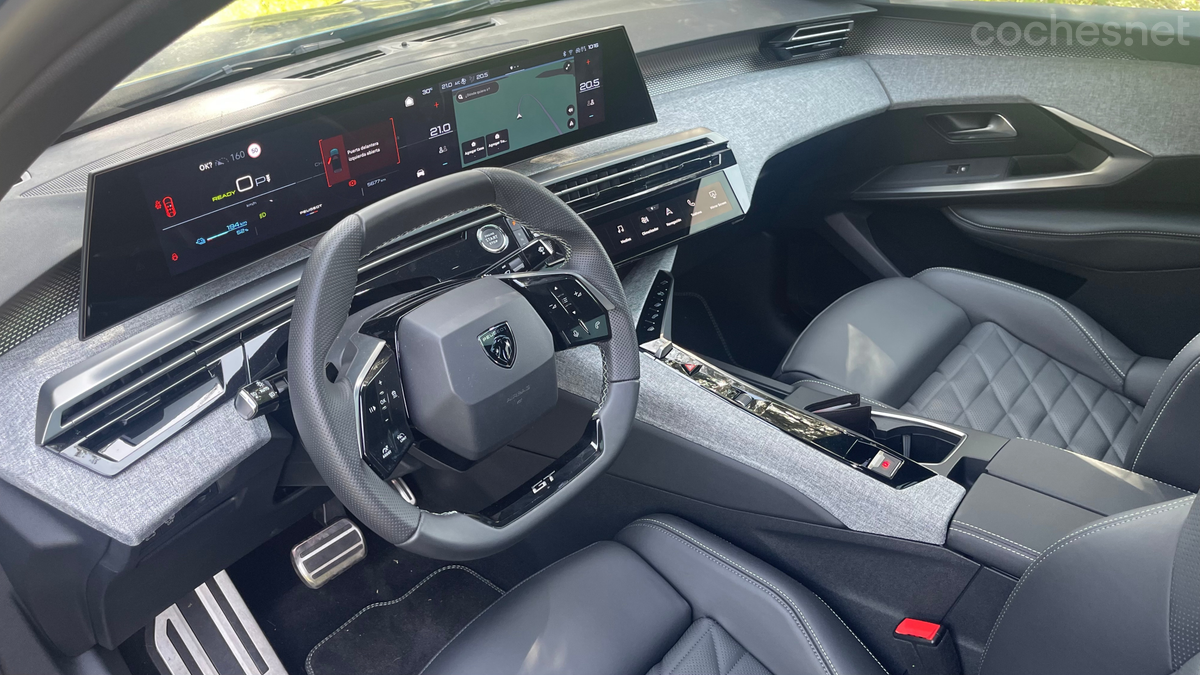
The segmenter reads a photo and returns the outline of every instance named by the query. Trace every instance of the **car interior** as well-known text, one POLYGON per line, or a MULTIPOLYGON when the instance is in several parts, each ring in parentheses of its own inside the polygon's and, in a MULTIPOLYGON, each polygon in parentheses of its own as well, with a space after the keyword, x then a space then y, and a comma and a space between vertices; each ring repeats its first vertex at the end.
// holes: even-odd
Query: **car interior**
POLYGON ((0 0, 0 185, 0 392, 0 675, 603 675, 1200 675, 1200 230, 1200 24, 1184 9, 942 0, 237 0, 0 0))

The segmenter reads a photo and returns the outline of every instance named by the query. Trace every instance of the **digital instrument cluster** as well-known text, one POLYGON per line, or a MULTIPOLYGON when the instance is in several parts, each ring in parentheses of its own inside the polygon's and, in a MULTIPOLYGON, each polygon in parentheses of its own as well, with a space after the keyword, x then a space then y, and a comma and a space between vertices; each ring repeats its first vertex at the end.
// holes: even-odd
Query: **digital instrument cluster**
POLYGON ((90 335, 178 294, 324 230, 349 213, 414 185, 474 166, 503 164, 655 120, 653 108, 624 30, 619 28, 537 46, 416 78, 206 140, 94 175, 86 230, 81 338, 90 335))

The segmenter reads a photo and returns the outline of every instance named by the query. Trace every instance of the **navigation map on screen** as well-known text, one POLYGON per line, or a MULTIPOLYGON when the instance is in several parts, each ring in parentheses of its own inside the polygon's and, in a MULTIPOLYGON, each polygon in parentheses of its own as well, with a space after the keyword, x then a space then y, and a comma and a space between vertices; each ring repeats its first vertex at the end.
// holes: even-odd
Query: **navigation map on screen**
POLYGON ((453 90, 454 108, 459 138, 462 142, 463 166, 515 148, 525 147, 541 141, 573 131, 579 127, 575 57, 572 56, 534 68, 520 70, 453 90))

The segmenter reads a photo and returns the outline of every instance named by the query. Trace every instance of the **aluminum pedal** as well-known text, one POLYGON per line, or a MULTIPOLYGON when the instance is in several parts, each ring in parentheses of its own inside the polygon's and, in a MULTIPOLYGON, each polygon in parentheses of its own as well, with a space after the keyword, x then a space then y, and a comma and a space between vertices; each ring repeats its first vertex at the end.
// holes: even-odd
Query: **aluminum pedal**
POLYGON ((153 660, 164 675, 287 675, 284 667, 226 572, 222 571, 186 595, 156 617, 147 646, 153 660))
POLYGON ((364 558, 366 554, 365 538, 361 530, 349 519, 343 518, 334 522, 316 534, 294 547, 291 552, 291 559, 293 567, 302 582, 312 589, 318 589, 364 558))

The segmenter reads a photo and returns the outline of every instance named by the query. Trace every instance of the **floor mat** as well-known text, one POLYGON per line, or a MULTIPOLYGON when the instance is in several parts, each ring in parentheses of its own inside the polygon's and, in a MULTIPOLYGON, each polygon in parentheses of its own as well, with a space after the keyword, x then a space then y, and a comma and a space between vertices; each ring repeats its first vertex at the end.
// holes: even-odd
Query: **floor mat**
POLYGON ((416 675, 463 628, 504 593, 498 587, 469 568, 453 565, 435 570, 399 598, 369 605, 361 610, 313 648, 306 659, 305 668, 308 675, 341 675, 347 673, 358 675, 416 675))

